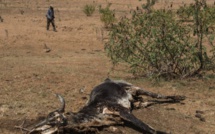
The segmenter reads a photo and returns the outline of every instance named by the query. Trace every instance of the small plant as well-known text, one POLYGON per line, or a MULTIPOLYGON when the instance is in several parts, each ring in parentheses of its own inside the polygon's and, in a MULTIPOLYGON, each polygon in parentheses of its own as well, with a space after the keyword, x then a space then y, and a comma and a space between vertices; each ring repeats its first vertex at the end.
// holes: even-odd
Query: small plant
POLYGON ((149 12, 152 10, 153 4, 154 6, 157 1, 158 0, 156 0, 147 0, 147 3, 142 5, 142 8, 149 12))
POLYGON ((99 11, 101 15, 100 20, 101 18, 101 20, 104 24, 107 29, 110 25, 111 24, 115 22, 116 21, 115 14, 114 10, 112 10, 110 9, 111 3, 110 3, 104 8, 102 8, 100 4, 99 9, 99 11))
POLYGON ((90 5, 86 4, 84 7, 83 12, 88 16, 92 16, 92 14, 93 14, 95 10, 95 6, 94 5, 90 5))

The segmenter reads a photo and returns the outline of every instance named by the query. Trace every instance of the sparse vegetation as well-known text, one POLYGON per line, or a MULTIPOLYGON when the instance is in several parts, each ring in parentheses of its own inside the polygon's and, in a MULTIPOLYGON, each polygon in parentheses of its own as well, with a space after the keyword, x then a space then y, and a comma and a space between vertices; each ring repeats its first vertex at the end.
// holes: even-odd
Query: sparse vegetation
POLYGON ((84 7, 83 12, 88 16, 92 16, 93 12, 94 14, 95 9, 95 5, 90 4, 86 4, 84 7))
POLYGON ((106 28, 107 28, 113 23, 116 21, 115 15, 115 11, 110 9, 111 3, 107 3, 109 4, 104 8, 102 8, 101 4, 99 7, 99 11, 101 15, 100 18, 102 22, 103 22, 106 28))
MULTIPOLYGON (((86 103, 88 97, 94 86, 101 82, 107 77, 115 79, 123 79, 147 90, 167 94, 177 94, 186 95, 188 99, 184 102, 179 104, 172 104, 168 105, 164 104, 146 108, 145 110, 141 109, 133 113, 135 116, 159 130, 168 130, 168 133, 181 134, 197 133, 208 134, 215 134, 213 127, 215 123, 214 117, 215 95, 215 73, 207 70, 201 79, 197 78, 178 80, 164 81, 159 79, 159 83, 140 77, 133 77, 128 71, 128 67, 127 63, 115 64, 113 71, 108 76, 107 74, 111 67, 110 59, 105 56, 103 49, 103 43, 107 41, 109 37, 107 34, 111 28, 105 29, 103 24, 100 19, 97 5, 96 10, 91 17, 87 17, 83 12, 83 7, 87 4, 80 0, 17 0, 13 1, 9 0, 0 0, 0 14, 4 21, 0 23, 0 93, 0 123, 1 125, 0 130, 1 134, 22 134, 21 130, 16 130, 14 127, 21 124, 25 127, 30 127, 39 122, 40 119, 46 119, 48 113, 57 108, 60 104, 53 94, 58 93, 65 97, 67 105, 66 111, 70 111, 78 112, 86 103), (50 5, 55 7, 56 22, 59 32, 54 32, 46 31, 46 19, 45 15, 50 5), (197 109, 203 111, 206 121, 202 123, 195 115, 197 109), (46 53, 44 47, 44 42, 51 48, 51 52, 46 53), (21 9, 25 11, 22 16, 19 11, 21 9), (96 28, 99 35, 96 40, 96 28), (30 1, 29 2, 27 7, 26 1, 30 1), (38 5, 41 8, 37 9, 38 5)), ((140 1, 136 0, 121 0, 119 1, 114 1, 110 8, 115 10, 117 20, 114 24, 121 20, 121 15, 128 15, 127 18, 131 18, 130 10, 138 6, 143 11, 140 3, 145 3, 145 0, 140 1)), ((100 129, 97 133, 142 133, 127 127, 123 125, 111 127, 106 126, 104 130, 100 129)), ((153 9, 160 8, 164 3, 167 10, 171 2, 173 2, 173 10, 184 4, 189 5, 191 1, 165 0, 159 0, 157 5, 153 9)), ((103 8, 106 7, 106 0, 97 0, 96 5, 101 4, 103 8)), ((212 48, 211 47, 205 38, 202 43, 208 48, 212 48)), ((154 100, 145 96, 143 101, 149 100, 154 100)), ((215 1, 209 0, 207 2, 212 4, 215 1)), ((207 50, 210 58, 213 55, 207 50)), ((211 27, 207 30, 211 33, 211 27)), ((189 23, 185 21, 184 25, 189 23)), ((190 35, 193 36, 192 30, 190 35)))
POLYGON ((145 76, 155 78, 161 78, 170 79, 190 77, 198 75, 205 70, 212 70, 215 66, 214 62, 215 50, 213 43, 214 35, 214 31, 213 27, 215 20, 215 7, 207 5, 205 0, 195 0, 195 3, 188 6, 182 7, 177 10, 178 11, 162 9, 156 10, 151 7, 155 4, 155 0, 148 0, 148 3, 142 6, 145 12, 132 11, 132 18, 124 17, 116 24, 112 27, 109 40, 106 44, 105 48, 114 65, 115 64, 121 62, 125 62, 129 64, 132 73, 136 76, 145 76), (209 39, 211 45, 209 49, 205 46, 205 39, 209 39), (211 50, 210 54, 207 53, 211 50))

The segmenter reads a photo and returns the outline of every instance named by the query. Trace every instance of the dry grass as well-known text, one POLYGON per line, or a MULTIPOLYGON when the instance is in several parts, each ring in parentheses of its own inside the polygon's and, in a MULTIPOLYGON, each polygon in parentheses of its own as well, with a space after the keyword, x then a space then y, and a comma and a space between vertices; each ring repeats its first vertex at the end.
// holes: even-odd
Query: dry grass
MULTIPOLYGON (((14 130, 14 126, 19 124, 25 117, 29 120, 34 119, 55 109, 59 105, 56 99, 52 94, 59 93, 65 97, 67 105, 66 110, 76 111, 84 105, 86 101, 85 97, 89 94, 92 88, 106 78, 111 68, 111 64, 109 60, 106 56, 103 49, 104 45, 100 39, 96 29, 100 29, 104 26, 100 21, 98 11, 90 17, 86 17, 82 10, 84 5, 94 1, 86 0, 66 0, 62 1, 54 0, 47 0, 43 1, 37 0, 32 1, 26 0, 5 0, 0 2, 0 15, 4 18, 4 22, 0 23, 0 119, 0 133, 4 134, 15 133, 19 134, 19 130, 14 130), (49 5, 54 5, 56 13, 56 23, 58 32, 46 31, 46 21, 45 14, 49 5), (52 50, 47 54, 44 50, 44 43, 52 50), (85 93, 79 93, 79 90, 84 87, 86 88, 85 93)), ((211 78, 200 80, 191 80, 164 82, 159 85, 155 85, 146 80, 138 79, 132 79, 132 75, 124 71, 120 67, 109 75, 113 78, 120 78, 155 92, 166 94, 183 94, 188 97, 184 105, 177 104, 169 105, 159 105, 145 109, 135 111, 134 114, 144 121, 158 129, 178 134, 197 133, 215 133, 215 122, 214 118, 215 105, 214 101, 215 89, 215 79, 211 78), (206 122, 201 122, 195 115, 196 110, 204 111, 206 122)), ((107 0, 114 3, 110 8, 115 8, 118 16, 128 14, 129 10, 139 5, 140 1, 122 0, 115 1, 113 0, 107 0)), ((138 133, 130 128, 118 127, 125 133, 138 133)), ((106 0, 96 0, 95 3, 106 5, 106 0)), ((181 5, 182 1, 171 0, 176 3, 181 5)), ((162 5, 166 3, 161 0, 158 4, 162 5)))

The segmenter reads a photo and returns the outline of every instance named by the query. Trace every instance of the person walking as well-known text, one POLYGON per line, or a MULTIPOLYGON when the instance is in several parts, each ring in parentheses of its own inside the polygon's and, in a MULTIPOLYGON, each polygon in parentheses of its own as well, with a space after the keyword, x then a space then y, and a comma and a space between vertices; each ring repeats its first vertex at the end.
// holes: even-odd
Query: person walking
POLYGON ((48 10, 46 15, 47 19, 47 30, 49 30, 50 23, 51 23, 53 27, 53 31, 57 32, 56 31, 56 29, 54 21, 55 16, 54 15, 54 9, 51 5, 48 10))

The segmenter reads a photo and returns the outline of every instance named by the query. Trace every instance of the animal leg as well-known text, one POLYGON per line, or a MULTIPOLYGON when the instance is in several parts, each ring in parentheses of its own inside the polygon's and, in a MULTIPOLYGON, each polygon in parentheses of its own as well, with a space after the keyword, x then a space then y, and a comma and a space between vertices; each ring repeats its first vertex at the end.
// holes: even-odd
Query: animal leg
POLYGON ((135 117, 133 114, 126 112, 122 111, 123 112, 120 112, 121 119, 122 118, 127 121, 130 122, 144 131, 144 133, 151 134, 167 134, 166 132, 158 131, 155 130, 155 129, 148 125, 143 122, 135 117))
POLYGON ((128 109, 121 106, 117 106, 118 112, 119 110, 119 115, 122 119, 127 121, 131 123, 137 127, 144 131, 144 133, 151 134, 166 134, 165 132, 157 131, 155 129, 148 125, 143 122, 137 118, 132 114, 130 113, 128 109))
POLYGON ((144 90, 145 89, 139 89, 137 90, 136 90, 134 94, 136 95, 134 96, 138 96, 143 95, 149 96, 153 98, 160 99, 170 99, 175 102, 178 102, 183 100, 187 97, 178 95, 174 96, 167 96, 159 94, 144 90))

